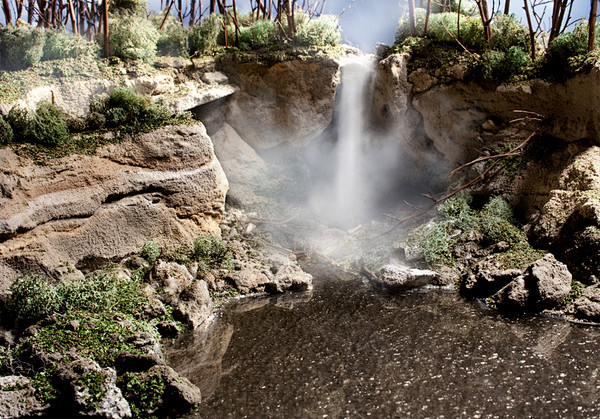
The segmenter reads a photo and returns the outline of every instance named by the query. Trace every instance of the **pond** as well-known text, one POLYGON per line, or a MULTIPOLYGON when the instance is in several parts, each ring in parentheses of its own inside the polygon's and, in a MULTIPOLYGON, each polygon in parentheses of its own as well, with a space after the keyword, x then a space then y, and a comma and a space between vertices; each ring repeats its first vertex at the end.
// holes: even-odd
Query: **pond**
POLYGON ((168 352, 171 364, 202 389, 204 402, 189 418, 258 417, 289 418, 439 417, 587 417, 600 416, 600 329, 582 326, 546 316, 506 318, 476 302, 466 301, 454 292, 439 290, 416 291, 398 295, 381 294, 359 280, 316 278, 314 290, 308 293, 243 299, 227 305, 216 317, 208 330, 197 332, 174 343, 168 352))

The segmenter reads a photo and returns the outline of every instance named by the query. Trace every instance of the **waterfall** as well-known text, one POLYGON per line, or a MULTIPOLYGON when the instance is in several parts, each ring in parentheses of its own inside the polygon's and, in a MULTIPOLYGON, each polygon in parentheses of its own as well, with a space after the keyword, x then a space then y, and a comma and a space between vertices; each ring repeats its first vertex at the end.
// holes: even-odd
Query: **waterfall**
POLYGON ((369 144, 369 134, 367 130, 367 115, 369 115, 373 91, 374 71, 374 60, 372 56, 354 56, 341 64, 342 79, 339 92, 336 125, 337 137, 334 156, 336 167, 333 180, 332 211, 338 222, 344 225, 350 225, 358 222, 368 211, 371 199, 369 195, 370 190, 365 178, 364 155, 369 144))

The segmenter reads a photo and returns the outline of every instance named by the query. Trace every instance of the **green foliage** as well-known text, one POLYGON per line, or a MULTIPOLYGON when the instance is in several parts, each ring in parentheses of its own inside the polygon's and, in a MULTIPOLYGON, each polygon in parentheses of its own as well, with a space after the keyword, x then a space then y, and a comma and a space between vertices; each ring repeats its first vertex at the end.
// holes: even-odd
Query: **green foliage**
POLYGON ((153 414, 159 406, 166 387, 163 377, 159 374, 150 374, 127 372, 118 378, 117 384, 130 407, 134 418, 138 418, 147 417, 153 414))
POLYGON ((490 216, 489 217, 483 216, 480 221, 480 229, 484 235, 483 244, 486 245, 492 245, 501 242, 505 242, 512 246, 527 240, 524 232, 506 220, 498 217, 490 216))
POLYGON ((514 220, 514 216, 512 208, 510 204, 500 196, 495 196, 497 197, 492 197, 489 201, 483 208, 480 215, 485 218, 486 217, 494 217, 499 218, 512 223, 514 220))
POLYGON ((576 280, 572 280, 570 292, 566 296, 561 303, 560 308, 564 309, 572 305, 582 294, 586 286, 582 283, 576 280))
POLYGON ((86 407, 90 410, 95 410, 98 408, 98 404, 103 400, 106 394, 106 384, 105 386, 106 379, 105 375, 100 372, 92 371, 84 375, 80 376, 75 380, 75 384, 82 389, 83 393, 86 397, 85 398, 86 407))
POLYGON ((513 47, 519 47, 521 50, 529 52, 531 47, 528 30, 522 26, 515 15, 511 14, 507 15, 503 14, 496 14, 493 23, 493 33, 490 42, 490 48, 496 50, 507 52, 513 47))
POLYGON ((452 253, 453 248, 457 241, 449 236, 448 230, 449 224, 447 223, 434 223, 424 231, 423 239, 420 245, 422 251, 426 262, 431 265, 448 264, 452 264, 454 259, 452 253))
POLYGON ((162 255, 163 260, 174 262, 182 265, 189 266, 193 259, 193 250, 186 246, 181 246, 175 249, 165 251, 162 255))
MULTIPOLYGON (((562 77, 570 73, 583 63, 583 59, 587 51, 588 40, 587 23, 583 20, 573 31, 563 33, 553 40, 548 47, 546 55, 546 61, 544 65, 545 74, 562 77)), ((598 27, 596 32, 598 35, 598 27)))
POLYGON ((14 134, 13 135, 13 130, 9 123, 0 114, 0 146, 6 145, 12 143, 14 134))
POLYGON ((14 105, 10 110, 7 116, 6 115, 6 120, 12 128, 14 135, 14 141, 24 141, 28 134, 30 128, 31 122, 28 110, 18 105, 14 105))
POLYGON ((146 19, 145 16, 129 15, 114 18, 109 32, 109 43, 111 54, 124 60, 140 60, 147 63, 153 63, 157 50, 157 42, 159 38, 159 33, 150 20, 146 19))
POLYGON ((0 27, 0 68, 7 70, 20 70, 31 66, 40 62, 42 58, 44 45, 46 36, 43 30, 38 28, 34 29, 26 27, 18 27, 8 26, 6 27, 0 27))
POLYGON ((34 275, 27 275, 16 278, 9 288, 10 293, 6 301, 6 308, 13 317, 20 321, 27 321, 32 323, 36 321, 52 314, 58 310, 60 306, 60 300, 55 286, 40 276, 34 275))
POLYGON ((35 397, 43 405, 50 403, 58 399, 60 393, 55 385, 56 377, 56 371, 53 367, 42 371, 33 377, 30 382, 35 389, 35 397))
POLYGON ((310 19, 304 13, 296 13, 296 24, 297 29, 296 36, 296 44, 300 46, 323 46, 327 45, 334 46, 340 44, 341 38, 338 17, 333 15, 322 15, 316 18, 310 19), (306 16, 303 20, 302 16, 306 16))
POLYGON ((27 137, 31 143, 38 144, 49 147, 56 147, 69 140, 69 131, 67 123, 67 118, 64 112, 54 104, 44 101, 38 103, 36 111, 31 120, 27 137))
POLYGON ((199 262, 200 268, 208 269, 215 268, 220 268, 233 269, 234 266, 232 253, 225 243, 224 243, 217 237, 209 235, 205 236, 200 236, 195 240, 193 252, 194 258, 199 262))
POLYGON ((470 207, 471 197, 467 195, 468 196, 457 197, 449 199, 438 206, 436 211, 441 215, 442 219, 450 223, 455 227, 463 231, 467 231, 473 228, 476 224, 475 212, 470 207))
POLYGON ((222 29, 222 15, 214 13, 208 16, 200 25, 195 25, 190 28, 188 34, 188 51, 191 56, 198 55, 207 51, 216 46, 217 44, 218 37, 222 29))
POLYGON ((485 79, 502 81, 509 78, 514 75, 524 74, 527 68, 532 62, 529 54, 520 47, 513 46, 506 52, 493 50, 485 52, 481 58, 482 73, 485 79))
POLYGON ((148 262, 152 264, 157 260, 161 253, 158 244, 152 241, 147 241, 142 247, 140 251, 140 256, 148 262))
POLYGON ((75 58, 84 55, 91 55, 97 52, 97 44, 86 41, 83 37, 76 35, 71 35, 61 28, 56 29, 46 29, 46 37, 43 49, 43 54, 42 61, 70 58, 75 58))
POLYGON ((32 336, 27 339, 26 344, 34 348, 38 348, 46 352, 64 355, 73 350, 82 356, 93 360, 103 367, 112 366, 117 356, 122 353, 128 352, 134 354, 140 353, 130 341, 132 336, 139 332, 148 332, 158 339, 158 334, 155 329, 146 322, 141 321, 132 316, 125 314, 116 314, 112 312, 92 313, 77 311, 72 311, 64 314, 57 315, 56 322, 44 326, 32 336), (73 323, 79 323, 81 327, 73 328, 73 323))
POLYGON ((239 36, 240 48, 247 49, 256 49, 267 48, 276 45, 278 43, 275 23, 268 20, 259 20, 250 25, 252 26, 242 28, 239 36))
MULTIPOLYGON (((159 32, 159 37, 157 41, 157 54, 163 56, 182 56, 186 57, 188 52, 186 43, 187 41, 187 32, 179 20, 171 14, 169 14, 162 29, 159 32)), ((155 27, 158 29, 163 22, 165 16, 166 11, 151 18, 155 27)))
POLYGON ((143 96, 137 93, 132 89, 124 87, 118 87, 108 96, 104 95, 100 95, 95 98, 90 105, 90 114, 99 114, 103 115, 107 127, 119 127, 123 125, 132 125, 136 126, 148 123, 159 123, 167 120, 173 115, 166 107, 160 104, 147 101, 143 96))

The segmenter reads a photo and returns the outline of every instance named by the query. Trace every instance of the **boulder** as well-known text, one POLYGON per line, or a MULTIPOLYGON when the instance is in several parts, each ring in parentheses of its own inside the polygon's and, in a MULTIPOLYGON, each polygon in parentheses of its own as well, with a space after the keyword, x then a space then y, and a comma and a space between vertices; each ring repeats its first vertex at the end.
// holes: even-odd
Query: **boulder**
POLYGON ((520 276, 504 287, 491 297, 489 301, 501 311, 508 313, 521 313, 529 309, 530 292, 526 287, 524 278, 520 276))
POLYGON ((130 408, 116 384, 117 374, 112 368, 102 368, 95 362, 86 358, 81 358, 67 364, 57 364, 57 376, 60 388, 63 392, 62 396, 67 398, 61 409, 65 413, 71 405, 70 414, 114 419, 127 418, 132 416, 130 408))
POLYGON ((332 59, 322 58, 303 60, 293 60, 271 63, 250 60, 245 61, 231 54, 222 58, 219 63, 220 68, 239 89, 232 95, 227 113, 227 121, 237 132, 242 133, 245 141, 256 150, 266 150, 285 143, 301 146, 305 145, 323 131, 331 123, 336 86, 339 81, 339 63, 332 59))
POLYGON ((476 263, 474 267, 468 269, 463 278, 460 291, 462 295, 472 298, 485 298, 494 294, 518 277, 522 275, 522 271, 514 269, 503 270, 499 270, 492 260, 488 258, 476 263))
POLYGON ((31 384, 28 378, 20 376, 5 376, 0 378, 0 417, 5 418, 12 418, 29 417, 41 415, 50 406, 41 404, 35 397, 35 389, 31 384))
POLYGON ((595 285, 586 288, 581 295, 581 296, 576 299, 574 303, 575 312, 576 316, 596 322, 600 322, 600 285, 595 285))
POLYGON ((255 269, 243 269, 242 271, 236 272, 231 276, 237 288, 241 293, 246 294, 257 290, 261 287, 264 287, 265 284, 269 283, 270 279, 265 272, 255 269))
POLYGON ((179 320, 196 328, 205 322, 212 313, 212 301, 208 291, 208 286, 205 280, 195 279, 190 273, 185 266, 172 262, 166 262, 161 260, 155 264, 149 278, 150 283, 155 293, 159 299, 173 307, 173 315, 179 320))
POLYGON ((200 390, 197 386, 193 384, 185 377, 177 373, 171 366, 162 365, 151 368, 146 374, 149 375, 156 374, 161 376, 165 385, 165 389, 162 398, 160 407, 158 412, 161 416, 185 413, 196 407, 200 404, 202 399, 200 390))
POLYGON ((369 277, 371 282, 376 287, 391 291, 398 291, 421 287, 431 283, 437 278, 438 274, 435 271, 410 268, 406 266, 392 265, 384 265, 373 277, 369 277))
POLYGON ((546 254, 543 258, 536 261, 525 270, 524 277, 526 285, 532 292, 531 296, 535 301, 532 303, 539 309, 546 309, 555 307, 561 303, 571 290, 572 276, 566 265, 556 260, 552 254, 546 254))
POLYGON ((288 291, 308 291, 312 289, 312 275, 305 272, 296 264, 290 262, 276 269, 270 282, 265 285, 265 290, 270 293, 282 293, 288 291))
POLYGON ((201 123, 193 126, 169 126, 100 149, 92 156, 77 155, 54 160, 46 166, 32 165, 30 161, 18 157, 8 148, 0 149, 1 176, 0 181, 0 201, 0 292, 9 286, 9 280, 22 273, 35 272, 57 278, 81 276, 79 270, 98 262, 117 261, 129 254, 137 252, 146 241, 152 240, 165 247, 188 245, 200 234, 219 234, 219 222, 223 214, 228 182, 219 162, 214 154, 211 141, 201 123))

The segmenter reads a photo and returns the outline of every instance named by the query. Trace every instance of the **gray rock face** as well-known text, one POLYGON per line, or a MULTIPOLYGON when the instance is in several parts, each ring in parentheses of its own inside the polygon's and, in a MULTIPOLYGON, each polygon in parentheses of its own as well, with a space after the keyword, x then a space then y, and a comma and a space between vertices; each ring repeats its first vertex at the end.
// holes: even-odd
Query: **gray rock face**
POLYGON ((220 61, 221 69, 240 89, 233 94, 227 114, 227 122, 238 132, 243 133, 244 140, 256 150, 264 150, 286 143, 298 146, 305 145, 324 130, 331 123, 336 85, 339 81, 339 63, 330 59, 322 59, 302 61, 298 60, 279 62, 272 64, 239 61, 232 57, 225 57, 220 61))
POLYGON ((567 295, 571 289, 572 275, 564 264, 556 260, 552 254, 547 254, 527 268, 524 275, 528 288, 532 289, 536 300, 535 304, 539 309, 551 308, 561 303, 567 295))
POLYGON ((154 240, 162 246, 173 247, 193 242, 194 238, 203 233, 219 234, 219 220, 223 214, 228 182, 202 125, 166 127, 121 143, 105 147, 92 156, 72 156, 56 160, 47 166, 35 166, 15 156, 9 148, 0 149, 0 190, 5 191, 0 197, 0 291, 6 289, 10 280, 20 273, 36 272, 59 278, 81 275, 78 268, 96 260, 118 260, 140 249, 145 241, 154 240))
POLYGON ((272 276, 269 283, 265 285, 265 290, 270 293, 282 293, 288 291, 307 291, 312 290, 312 275, 305 272, 293 261, 282 255, 275 256, 277 257, 272 256, 269 261, 271 266, 272 276))
POLYGON ((473 298, 484 298, 494 294, 518 277, 522 275, 522 271, 513 269, 507 270, 498 270, 489 260, 485 260, 476 264, 474 268, 468 270, 464 276, 460 291, 465 296, 473 298))
MULTIPOLYGON (((554 308, 562 302, 569 292, 571 288, 572 277, 565 264, 556 260, 552 254, 548 254, 526 268, 522 275, 519 275, 496 293, 489 299, 500 310, 508 312, 540 311, 546 309, 554 308)), ((505 278, 517 275, 518 271, 500 271, 509 274, 505 278)))
POLYGON ((574 302, 575 310, 577 316, 597 322, 600 322, 600 285, 594 285, 586 288, 580 297, 574 302))
POLYGON ((185 266, 170 262, 160 261, 154 265, 150 278, 150 282, 158 298, 168 304, 172 305, 174 309, 174 315, 177 319, 190 325, 194 328, 196 328, 204 323, 212 313, 212 301, 209 294, 207 284, 204 280, 198 279, 194 279, 185 266))
POLYGON ((510 313, 516 313, 523 312, 530 308, 529 304, 530 296, 530 292, 526 287, 524 277, 519 276, 491 297, 491 299, 499 310, 510 313))
POLYGON ((391 265, 385 265, 377 272, 373 278, 370 278, 372 284, 380 288, 392 291, 399 291, 408 289, 421 287, 425 285, 430 284, 437 278, 438 274, 433 271, 410 268, 405 266, 391 265))
POLYGON ((201 393, 199 388, 193 384, 185 377, 179 374, 172 368, 165 365, 152 367, 146 374, 158 374, 163 378, 165 385, 165 390, 162 399, 162 403, 160 407, 160 411, 161 415, 188 412, 202 402, 201 393))
POLYGON ((41 415, 48 407, 41 404, 35 397, 35 389, 30 383, 28 378, 20 376, 5 376, 0 378, 0 417, 5 418, 15 418, 41 415))
POLYGON ((73 414, 111 419, 127 418, 132 416, 130 408, 116 384, 117 376, 115 370, 108 368, 103 369, 96 363, 90 359, 82 358, 67 364, 58 364, 58 378, 61 383, 61 387, 67 391, 74 404, 73 414), (101 380, 101 383, 96 383, 95 380, 101 380))

